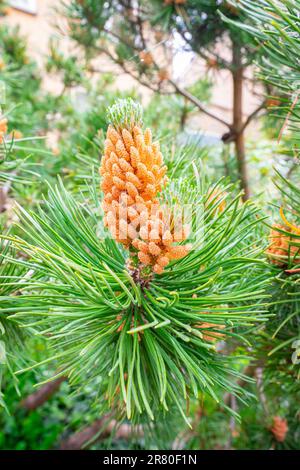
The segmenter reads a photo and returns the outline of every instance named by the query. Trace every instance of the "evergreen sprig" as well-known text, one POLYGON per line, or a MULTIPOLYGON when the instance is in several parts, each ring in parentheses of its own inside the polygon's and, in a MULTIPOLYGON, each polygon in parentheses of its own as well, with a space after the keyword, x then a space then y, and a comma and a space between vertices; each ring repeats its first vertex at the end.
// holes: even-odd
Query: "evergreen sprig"
POLYGON ((222 389, 242 398, 245 392, 234 382, 240 375, 239 370, 240 358, 216 349, 214 342, 203 339, 208 329, 200 326, 208 321, 215 325, 208 330, 212 337, 222 331, 224 342, 229 336, 242 341, 245 334, 253 330, 253 325, 266 319, 265 290, 267 281, 266 264, 261 260, 254 236, 259 220, 256 207, 249 203, 242 205, 238 197, 227 196, 227 208, 221 214, 217 211, 219 202, 208 192, 203 193, 202 185, 182 180, 177 187, 196 202, 196 206, 205 205, 205 229, 191 253, 182 260, 173 262, 161 276, 155 276, 146 289, 135 283, 125 268, 125 254, 113 240, 104 235, 99 213, 72 198, 60 182, 57 187, 49 190, 49 196, 37 213, 20 208, 18 228, 24 232, 24 238, 10 237, 14 247, 26 254, 30 261, 15 260, 16 264, 30 267, 34 273, 21 287, 21 296, 13 298, 13 305, 9 311, 20 325, 32 329, 49 340, 53 353, 45 362, 56 361, 61 375, 68 375, 71 383, 78 384, 102 377, 99 399, 107 401, 107 407, 116 407, 133 420, 145 412, 152 420, 161 409, 166 411, 175 404, 185 418, 184 403, 190 396, 198 397, 200 392, 206 392, 218 400, 216 391, 222 389))
MULTIPOLYGON (((17 389, 17 381, 14 372, 19 356, 23 354, 25 349, 24 345, 26 336, 28 332, 23 331, 17 326, 15 322, 10 321, 11 308, 14 304, 14 297, 18 295, 21 286, 27 271, 24 267, 13 262, 12 259, 15 255, 14 249, 12 251, 11 244, 5 240, 0 238, 0 406, 5 406, 4 396, 2 393, 2 381, 5 369, 8 369, 11 378, 17 389)), ((1 228, 2 237, 4 234, 2 227, 1 228)))
POLYGON ((272 346, 269 355, 271 364, 270 369, 274 371, 278 368, 278 364, 286 366, 286 372, 289 379, 299 376, 299 370, 300 342, 300 296, 299 281, 300 277, 299 266, 300 240, 300 191, 297 185, 288 180, 277 172, 275 183, 279 190, 282 196, 282 214, 289 224, 297 229, 293 234, 290 242, 296 252, 290 261, 290 265, 286 271, 280 269, 277 273, 273 287, 273 292, 274 304, 271 310, 277 314, 268 325, 268 330, 272 333, 272 337, 269 341, 269 347, 272 346))
POLYGON ((299 62, 300 44, 299 40, 300 28, 299 18, 300 4, 300 0, 262 0, 256 1, 242 0, 240 1, 229 2, 237 6, 247 21, 239 22, 235 20, 223 17, 223 19, 232 25, 236 25, 239 30, 243 30, 250 34, 256 42, 259 53, 259 66, 260 70, 259 77, 263 79, 267 85, 271 86, 274 91, 282 102, 282 106, 277 108, 278 113, 285 118, 288 112, 292 115, 291 122, 299 122, 299 100, 298 100, 300 80, 300 67, 299 62))
POLYGON ((107 114, 108 122, 112 124, 116 129, 123 128, 130 130, 135 126, 142 126, 142 121, 143 111, 141 105, 130 98, 125 99, 119 99, 108 109, 107 114))

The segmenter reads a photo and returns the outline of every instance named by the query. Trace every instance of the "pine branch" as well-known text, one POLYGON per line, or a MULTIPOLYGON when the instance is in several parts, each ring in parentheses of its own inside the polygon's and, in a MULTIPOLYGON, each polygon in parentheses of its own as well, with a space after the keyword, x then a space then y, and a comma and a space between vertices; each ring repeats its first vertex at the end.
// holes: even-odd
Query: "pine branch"
MULTIPOLYGON (((132 209, 135 199, 149 203, 161 192, 159 202, 172 212, 173 200, 192 206, 191 225, 194 229, 192 250, 184 243, 187 233, 176 242, 172 231, 162 229, 160 246, 143 241, 142 246, 153 250, 146 257, 136 248, 143 239, 126 239, 122 250, 120 237, 113 239, 104 231, 102 218, 94 207, 88 205, 85 198, 71 196, 61 182, 54 188, 50 188, 48 196, 36 213, 20 207, 17 228, 22 237, 8 237, 16 249, 24 253, 28 261, 16 259, 15 264, 31 270, 33 276, 15 282, 21 295, 12 297, 6 311, 17 323, 47 339, 52 353, 41 364, 53 361, 74 387, 92 382, 96 378, 101 379, 99 395, 107 397, 101 406, 104 410, 119 409, 121 420, 125 415, 134 422, 146 417, 157 420, 161 412, 176 408, 188 424, 185 410, 187 401, 202 391, 217 399, 216 390, 222 390, 240 398, 249 396, 236 381, 240 376, 236 369, 238 358, 223 354, 215 348, 218 338, 235 338, 247 342, 244 336, 258 323, 266 320, 266 287, 268 283, 267 265, 260 257, 261 249, 252 241, 260 222, 257 208, 251 203, 241 204, 239 195, 232 194, 230 185, 220 183, 212 187, 199 177, 200 173, 194 161, 195 177, 183 176, 170 182, 166 188, 160 185, 166 171, 158 145, 152 141, 151 131, 141 129, 139 106, 123 100, 111 109, 104 156, 101 164, 102 188, 105 198, 103 209, 108 220, 114 184, 123 188, 123 198, 130 190, 132 209), (138 173, 133 163, 140 159, 148 164, 147 172, 138 173), (152 186, 142 185, 139 178, 151 178, 152 186), (137 184, 136 189, 123 182, 130 180, 137 184), (149 159, 145 159, 145 152, 151 153, 149 159), (116 162, 112 168, 110 157, 116 162), (115 179, 113 171, 120 176, 115 179)), ((91 188, 94 202, 98 190, 91 188)), ((141 235, 143 226, 136 225, 141 235)))
POLYGON ((223 119, 207 110, 203 105, 200 100, 194 96, 186 90, 182 88, 174 81, 170 79, 169 82, 174 88, 177 93, 182 96, 183 96, 196 106, 199 110, 208 116, 215 120, 219 122, 230 129, 231 129, 232 125, 227 122, 223 119))
POLYGON ((68 379, 63 376, 61 376, 55 379, 54 379, 40 387, 39 389, 31 394, 21 401, 20 406, 28 411, 32 411, 43 405, 47 401, 58 391, 62 383, 68 379))
POLYGON ((265 109, 266 105, 266 103, 265 101, 257 107, 247 118, 241 128, 240 132, 243 132, 253 120, 253 119, 257 117, 257 116, 261 110, 265 109))

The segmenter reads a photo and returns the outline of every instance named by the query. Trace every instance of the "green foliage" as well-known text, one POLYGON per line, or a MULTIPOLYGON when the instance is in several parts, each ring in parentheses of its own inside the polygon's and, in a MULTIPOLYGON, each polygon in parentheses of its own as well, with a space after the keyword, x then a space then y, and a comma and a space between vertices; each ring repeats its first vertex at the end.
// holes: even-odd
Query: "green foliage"
MULTIPOLYGON (((24 105, 22 112, 27 114, 27 130, 32 123, 30 116, 34 109, 34 100, 37 101, 37 93, 40 88, 40 76, 35 62, 30 59, 27 52, 26 43, 20 34, 18 27, 12 28, 6 25, 0 25, 0 57, 2 62, 1 81, 5 88, 5 102, 8 109, 24 105), (26 82, 26 87, 23 86, 26 82)), ((26 129, 26 120, 21 118, 19 113, 20 123, 13 119, 12 124, 19 130, 23 130, 22 123, 26 129)))
POLYGON ((0 405, 5 407, 2 391, 2 382, 4 370, 8 369, 12 383, 17 387, 17 382, 13 372, 19 355, 24 353, 24 343, 27 332, 21 330, 15 323, 10 321, 10 315, 14 312, 13 305, 13 296, 18 295, 18 289, 22 281, 25 271, 24 267, 15 265, 10 259, 16 254, 11 250, 9 243, 1 239, 0 242, 0 296, 1 300, 0 315, 0 405))
MULTIPOLYGON (((224 38, 224 34, 233 32, 230 24, 224 22, 219 14, 222 13, 228 17, 237 20, 240 14, 239 5, 235 8, 230 1, 224 0, 188 0, 181 6, 174 4, 169 5, 165 4, 161 9, 161 0, 155 0, 146 3, 152 3, 152 24, 160 23, 164 29, 169 30, 175 28, 177 32, 181 35, 188 47, 203 56, 208 58, 208 52, 212 52, 215 44, 220 38, 224 38)), ((253 48, 253 43, 249 40, 250 36, 242 31, 239 31, 237 41, 245 50, 245 58, 247 55, 249 63, 251 61, 255 52, 253 48)), ((225 61, 219 60, 217 65, 227 68, 228 66, 225 61)))
MULTIPOLYGON (((258 222, 255 218, 256 209, 251 205, 240 206, 238 196, 229 200, 227 209, 217 217, 213 217, 217 201, 213 199, 204 218, 206 230, 196 232, 194 250, 185 258, 172 264, 163 275, 154 278, 145 290, 131 278, 124 266, 124 256, 113 240, 103 236, 99 217, 94 210, 78 204, 61 186, 49 192, 49 201, 45 201, 38 214, 20 211, 21 222, 19 226, 24 232, 27 241, 14 237, 14 245, 26 253, 31 261, 27 262, 35 274, 22 288, 22 296, 15 299, 18 323, 27 324, 48 337, 53 349, 53 359, 58 362, 62 374, 68 374, 72 384, 102 377, 100 397, 107 396, 111 407, 115 400, 123 413, 125 406, 128 417, 135 419, 139 413, 147 412, 152 419, 160 408, 168 409, 174 402, 184 416, 181 401, 189 395, 198 396, 199 391, 205 391, 215 397, 215 387, 220 387, 240 397, 242 390, 229 378, 240 376, 236 366, 239 357, 228 357, 216 351, 214 345, 204 340, 200 329, 194 326, 208 320, 223 328, 222 333, 229 337, 241 338, 255 322, 265 320, 263 303, 259 306, 258 301, 265 299, 266 267, 258 258, 259 252, 253 245, 251 232, 258 222), (241 283, 239 273, 248 269, 248 275, 241 283)), ((178 196, 187 201, 197 201, 193 219, 208 196, 192 184, 187 191, 187 181, 181 180, 178 196)), ((210 331, 219 332, 217 326, 210 331)))
MULTIPOLYGON (((285 382, 290 385, 294 390, 298 388, 297 376, 299 380, 299 347, 296 342, 300 340, 300 320, 299 316, 300 306, 299 269, 298 255, 300 251, 300 229, 292 237, 291 245, 296 249, 295 255, 289 259, 289 269, 283 270, 278 268, 278 273, 275 279, 273 295, 274 301, 272 308, 272 312, 276 315, 268 324, 268 330, 272 335, 271 339, 268 337, 268 342, 264 341, 264 348, 269 349, 268 356, 268 361, 269 373, 274 375, 280 370, 282 374, 286 376, 285 382)), ((284 216, 293 226, 299 227, 300 217, 300 192, 298 187, 278 174, 276 182, 282 195, 282 200, 284 216)))
POLYGON ((282 400, 282 397, 290 397, 291 393, 282 376, 279 381, 278 376, 272 381, 263 376, 264 387, 251 384, 247 386, 256 397, 256 401, 251 406, 237 405, 236 410, 241 416, 239 423, 206 397, 194 411, 194 431, 185 435, 187 440, 186 449, 211 449, 220 450, 224 449, 245 450, 267 450, 272 449, 277 450, 298 449, 299 434, 298 413, 297 401, 299 400, 299 388, 294 390, 292 400, 282 400), (284 442, 277 442, 270 430, 272 419, 274 415, 285 417, 288 423, 288 431, 284 442))
POLYGON ((98 30, 103 28, 105 24, 112 17, 117 2, 113 0, 106 1, 102 0, 89 0, 82 2, 73 1, 69 6, 69 3, 64 5, 64 9, 68 9, 69 19, 69 24, 72 30, 72 38, 77 41, 83 44, 86 48, 87 55, 91 55, 94 50, 99 35, 98 30), (83 16, 85 21, 81 21, 83 16))
POLYGON ((15 68, 23 69, 24 66, 30 65, 30 59, 27 52, 26 42, 19 32, 19 27, 15 27, 11 29, 8 25, 1 25, 0 38, 1 36, 1 54, 8 65, 11 65, 15 68))
MULTIPOLYGON (((267 241, 262 212, 252 203, 242 204, 235 188, 223 178, 215 184, 224 168, 232 181, 236 178, 237 169, 228 149, 205 149, 200 140, 181 146, 175 136, 184 128, 195 107, 182 96, 166 95, 152 97, 143 119, 160 140, 171 179, 163 198, 169 202, 192 203, 193 249, 187 257, 172 263, 161 276, 155 275, 146 287, 133 280, 126 268, 127 255, 103 229, 100 203, 98 167, 107 124, 105 109, 117 99, 137 98, 137 91, 123 93, 114 91, 114 75, 102 73, 98 83, 86 79, 92 72, 89 60, 100 53, 114 52, 117 64, 123 65, 162 89, 155 64, 147 65, 137 53, 145 50, 139 25, 130 21, 130 7, 122 2, 85 0, 67 5, 72 37, 85 47, 85 56, 80 63, 59 53, 57 43, 52 43, 47 69, 61 76, 64 94, 53 96, 41 92, 39 72, 35 63, 28 58, 23 38, 7 27, 0 27, 0 53, 4 66, 0 77, 6 84, 9 132, 17 128, 26 135, 23 139, 8 139, 0 163, 0 183, 10 184, 9 195, 19 201, 18 220, 9 233, 1 227, 12 224, 7 211, 1 214, 0 259, 0 381, 6 397, 0 394, 1 402, 11 414, 0 413, 0 448, 40 449, 57 447, 60 440, 110 410, 114 417, 142 423, 145 436, 127 443, 108 439, 92 448, 169 448, 179 443, 187 448, 297 449, 299 445, 298 403, 299 399, 299 272, 290 273, 266 262, 263 256, 267 241), (28 414, 20 407, 18 389, 25 397, 37 382, 50 381, 53 376, 68 375, 69 383, 64 383, 55 397, 38 410, 28 414), (273 415, 284 416, 288 422, 289 430, 284 443, 277 443, 269 430, 273 415), (60 139, 54 156, 38 138, 28 143, 27 136, 46 133, 53 129, 60 139), (263 371, 257 386, 249 378, 244 381, 245 368, 252 360, 263 371), (69 90, 79 84, 87 92, 84 110, 80 109, 69 90), (23 370, 17 385, 15 369, 23 370), (218 342, 207 339, 207 334, 217 335, 218 342), (55 186, 57 173, 63 179, 55 186)), ((257 57, 269 95, 281 102, 272 108, 273 135, 277 136, 282 123, 277 116, 285 117, 290 110, 290 134, 281 143, 282 167, 286 175, 286 155, 297 146, 298 101, 291 110, 297 77, 297 27, 294 8, 299 2, 273 2, 238 2, 238 12, 229 7, 236 2, 188 1, 184 6, 164 5, 160 2, 139 2, 153 26, 153 33, 176 31, 187 40, 186 26, 194 33, 186 48, 204 57, 215 55, 215 40, 231 33, 241 45, 245 65, 257 57), (187 13, 192 21, 184 24, 187 13)), ((264 208, 271 198, 265 188, 270 178, 270 155, 278 151, 273 147, 265 151, 265 142, 249 146, 249 158, 257 171, 251 175, 259 193, 257 200, 264 208)), ((293 174, 296 184, 281 176, 275 181, 283 198, 273 206, 274 222, 279 222, 279 204, 290 222, 299 226, 300 193, 297 182, 298 170, 296 165, 293 174)), ((210 100, 211 82, 205 77, 188 88, 189 92, 204 103, 210 100)), ((217 59, 217 68, 232 66, 217 59)), ((300 265, 292 262, 289 267, 296 271, 300 265)), ((293 243, 299 246, 299 235, 295 235, 293 243)))
MULTIPOLYGON (((46 121, 46 115, 52 103, 51 101, 44 99, 44 95, 41 95, 41 79, 39 70, 35 61, 31 60, 28 54, 25 39, 20 35, 18 27, 12 28, 6 25, 0 25, 0 58, 2 62, 1 79, 1 86, 3 89, 3 95, 2 107, 9 120, 8 124, 9 132, 17 131, 32 137, 37 135, 43 129, 47 126, 46 121)), ((30 147, 28 151, 26 157, 30 151, 30 147)))
MULTIPOLYGON (((298 139, 297 132, 299 120, 298 109, 298 94, 299 64, 298 60, 299 38, 299 12, 300 4, 299 0, 287 1, 279 1, 265 0, 261 2, 250 2, 246 0, 240 0, 239 5, 246 16, 251 18, 255 26, 249 27, 243 24, 239 25, 258 39, 262 57, 261 73, 265 80, 286 95, 280 110, 284 112, 286 121, 290 119, 291 124, 290 129, 291 133, 290 142, 295 160, 294 164, 295 168, 294 172, 298 175, 297 161, 298 153, 298 139)), ((293 391, 297 385, 296 378, 297 374, 296 365, 298 361, 297 350, 300 331, 299 318, 299 289, 298 284, 297 257, 300 247, 299 223, 300 217, 300 202, 298 185, 277 174, 276 184, 282 197, 283 220, 279 220, 279 206, 275 223, 282 222, 288 229, 295 228, 291 244, 296 251, 286 270, 279 268, 273 287, 273 296, 274 302, 271 309, 274 316, 267 326, 267 330, 270 334, 262 338, 262 349, 269 350, 267 358, 266 368, 269 374, 274 375, 279 371, 286 376, 285 380, 290 384, 293 391)))
MULTIPOLYGON (((252 35, 257 44, 260 59, 259 63, 260 71, 259 75, 269 87, 273 90, 270 99, 279 101, 275 107, 274 105, 272 114, 281 118, 281 126, 287 127, 287 122, 292 132, 292 140, 289 144, 294 156, 298 156, 298 132, 300 116, 299 111, 299 89, 300 81, 299 48, 299 14, 300 4, 299 0, 276 1, 272 0, 254 1, 242 0, 237 3, 245 19, 251 22, 251 25, 236 22, 237 26, 252 35)), ((234 26, 235 22, 228 22, 234 26)), ((287 140, 291 140, 290 134, 287 140)))
POLYGON ((119 130, 120 129, 125 127, 126 129, 131 130, 135 126, 142 126, 142 108, 140 104, 135 102, 131 99, 117 100, 107 111, 108 122, 113 125, 113 127, 119 130))
POLYGON ((49 52, 48 60, 46 66, 46 71, 54 73, 59 73, 62 75, 62 79, 64 87, 73 87, 77 85, 83 85, 86 79, 85 78, 84 71, 79 67, 76 56, 70 56, 66 57, 59 51, 58 46, 58 41, 53 38, 50 42, 49 47, 50 51, 49 52))
POLYGON ((137 12, 130 5, 117 0, 103 1, 88 0, 80 3, 75 0, 64 6, 64 13, 68 19, 70 30, 70 36, 77 43, 81 45, 89 58, 97 55, 101 52, 115 59, 120 65, 129 64, 134 65, 139 75, 151 78, 155 83, 157 80, 156 71, 160 68, 159 61, 149 64, 140 60, 139 52, 155 53, 157 48, 165 46, 166 37, 163 41, 156 40, 157 45, 150 42, 147 36, 145 24, 151 24, 151 35, 176 32, 181 36, 187 50, 192 50, 207 60, 210 55, 217 56, 218 67, 231 68, 230 63, 219 56, 215 49, 216 42, 227 34, 235 31, 233 37, 242 46, 246 63, 251 62, 256 51, 250 36, 246 31, 237 31, 228 23, 224 22, 218 12, 222 13, 236 20, 239 16, 241 10, 233 7, 229 1, 201 0, 188 0, 182 5, 164 3, 160 0, 140 1, 137 12), (109 44, 114 46, 115 57, 107 48, 109 44), (140 21, 135 21, 135 15, 138 11, 140 21))
POLYGON ((4 0, 0 0, 0 17, 5 16, 7 13, 8 5, 6 1, 4 0))
MULTIPOLYGON (((6 392, 5 399, 8 412, 0 411, 0 449, 31 450, 37 450, 57 448, 62 440, 72 433, 91 423, 98 417, 97 412, 92 406, 97 384, 86 388, 80 395, 74 396, 71 388, 67 382, 63 382, 54 396, 35 410, 27 411, 20 401, 20 396, 25 397, 37 391, 35 386, 39 380, 48 380, 55 372, 47 365, 39 368, 38 373, 31 371, 19 375, 18 380, 19 394, 16 390, 10 376, 6 373, 3 377, 6 392)), ((44 341, 38 341, 34 339, 28 346, 32 360, 38 361, 48 353, 44 341)))

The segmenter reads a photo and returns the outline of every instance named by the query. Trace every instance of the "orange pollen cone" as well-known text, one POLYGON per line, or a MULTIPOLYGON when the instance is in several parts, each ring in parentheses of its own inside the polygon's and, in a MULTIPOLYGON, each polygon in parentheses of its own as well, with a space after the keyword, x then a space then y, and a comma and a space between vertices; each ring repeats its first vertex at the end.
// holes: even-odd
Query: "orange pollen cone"
POLYGON ((151 267, 153 272, 160 274, 172 259, 179 259, 187 255, 190 249, 190 245, 179 245, 174 243, 184 241, 187 237, 188 231, 184 225, 178 238, 169 223, 172 210, 161 206, 158 200, 158 195, 166 183, 166 168, 163 164, 163 159, 158 141, 153 143, 151 129, 142 130, 139 115, 139 107, 131 100, 120 100, 109 110, 112 123, 108 127, 103 155, 100 168, 101 182, 101 188, 104 194, 103 205, 102 205, 105 215, 104 221, 114 238, 130 251, 131 258, 135 256, 139 265, 151 267))

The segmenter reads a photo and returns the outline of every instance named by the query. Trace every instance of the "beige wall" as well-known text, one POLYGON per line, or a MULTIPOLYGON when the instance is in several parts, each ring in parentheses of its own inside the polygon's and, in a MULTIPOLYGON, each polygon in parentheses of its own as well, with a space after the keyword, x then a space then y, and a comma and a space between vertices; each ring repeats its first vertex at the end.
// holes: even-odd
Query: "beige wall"
MULTIPOLYGON (((192 74, 194 78, 197 76, 201 77, 206 73, 212 77, 214 85, 212 92, 212 98, 209 106, 209 110, 229 123, 232 121, 232 113, 233 91, 232 80, 231 73, 227 70, 216 71, 212 70, 207 71, 207 66, 202 62, 198 61, 193 67, 194 71, 192 74)), ((245 80, 243 92, 243 101, 244 119, 258 107, 262 100, 262 90, 260 86, 254 83, 253 78, 253 71, 247 70, 246 75, 250 80, 245 80)), ((196 130, 202 128, 214 134, 219 135, 229 130, 224 125, 209 117, 196 113, 191 118, 189 122, 190 127, 196 130)), ((257 124, 253 122, 247 131, 249 135, 254 135, 257 131, 257 124)))
MULTIPOLYGON (((212 113, 223 118, 227 122, 231 123, 232 119, 233 90, 231 73, 227 70, 219 70, 212 65, 208 67, 207 62, 197 56, 191 63, 188 69, 184 71, 180 79, 185 86, 190 85, 196 80, 206 75, 213 81, 212 97, 209 108, 212 113)), ((245 118, 255 110, 261 102, 263 92, 260 85, 254 79, 254 71, 249 68, 245 72, 245 76, 249 79, 244 81, 243 98, 243 109, 245 118)), ((190 128, 197 130, 202 128, 214 134, 220 135, 228 131, 227 127, 213 119, 208 117, 203 114, 196 113, 189 121, 190 128)), ((230 63, 231 59, 231 52, 226 39, 218 43, 216 49, 219 56, 230 63)), ((249 134, 257 132, 257 127, 254 122, 247 131, 249 134)))
MULTIPOLYGON (((49 39, 54 36, 59 38, 60 44, 60 48, 67 54, 72 52, 72 47, 70 43, 60 30, 67 31, 67 26, 66 22, 56 11, 62 4, 62 0, 36 0, 37 8, 37 14, 33 15, 25 13, 14 8, 9 8, 8 15, 0 20, 1 22, 9 24, 13 26, 18 25, 22 34, 27 38, 29 51, 33 58, 43 67, 48 50, 49 39)), ((115 69, 119 76, 116 81, 116 86, 121 90, 125 90, 139 85, 127 75, 120 73, 120 70, 116 68, 105 58, 101 58, 97 63, 97 69, 104 71, 110 71, 115 69)), ((60 81, 51 75, 44 74, 44 88, 55 93, 59 93, 61 88, 60 81)), ((143 87, 138 87, 146 98, 149 94, 149 91, 143 87)))
MULTIPOLYGON (((62 21, 55 10, 57 8, 62 4, 61 0, 36 0, 37 11, 36 15, 25 13, 17 9, 10 7, 9 10, 8 15, 0 20, 12 26, 19 25, 21 34, 25 36, 28 42, 28 48, 31 55, 38 63, 42 68, 45 62, 45 58, 48 52, 48 46, 50 37, 54 35, 59 35, 59 33, 55 26, 56 24, 60 24, 62 21)), ((59 81, 52 76, 50 77, 44 74, 44 86, 48 91, 59 92, 60 86, 59 81)), ((63 47, 67 49, 67 44, 65 40, 63 42, 63 47)))
POLYGON ((19 25, 21 33, 27 37, 30 51, 33 57, 40 62, 41 62, 43 55, 47 52, 48 46, 48 41, 51 34, 53 34, 54 29, 51 24, 55 18, 56 15, 54 10, 61 2, 58 0, 36 0, 37 6, 37 15, 33 15, 25 13, 14 8, 9 8, 9 12, 7 16, 3 18, 3 22, 13 25, 19 25))

